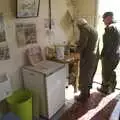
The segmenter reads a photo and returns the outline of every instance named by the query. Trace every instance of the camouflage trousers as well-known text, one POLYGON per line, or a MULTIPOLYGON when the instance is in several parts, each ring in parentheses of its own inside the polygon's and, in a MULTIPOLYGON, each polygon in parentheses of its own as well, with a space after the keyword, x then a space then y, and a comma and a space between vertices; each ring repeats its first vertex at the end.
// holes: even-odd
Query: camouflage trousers
POLYGON ((102 89, 106 92, 114 92, 117 82, 116 79, 116 74, 115 69, 117 66, 119 62, 119 60, 110 60, 106 58, 102 58, 101 63, 102 61, 102 89))

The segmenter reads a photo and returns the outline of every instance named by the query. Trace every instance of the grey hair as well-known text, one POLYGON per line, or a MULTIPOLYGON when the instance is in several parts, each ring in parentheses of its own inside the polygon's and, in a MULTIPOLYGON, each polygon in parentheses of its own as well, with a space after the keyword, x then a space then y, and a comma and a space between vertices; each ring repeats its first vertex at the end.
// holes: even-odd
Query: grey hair
POLYGON ((81 25, 88 24, 87 20, 83 18, 81 18, 77 20, 77 24, 81 26, 81 25))

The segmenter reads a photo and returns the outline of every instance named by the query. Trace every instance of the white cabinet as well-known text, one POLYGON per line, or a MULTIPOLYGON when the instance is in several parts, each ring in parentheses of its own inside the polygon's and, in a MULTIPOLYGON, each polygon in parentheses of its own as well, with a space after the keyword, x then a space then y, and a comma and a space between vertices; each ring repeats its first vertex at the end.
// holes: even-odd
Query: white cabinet
POLYGON ((66 71, 65 66, 62 64, 51 62, 50 63, 52 68, 50 72, 50 69, 46 67, 50 66, 47 63, 47 66, 43 66, 46 64, 42 64, 42 68, 41 69, 41 65, 37 66, 37 68, 34 67, 34 69, 30 67, 24 67, 23 70, 23 74, 24 84, 25 88, 26 88, 32 91, 33 93, 33 115, 37 117, 40 115, 45 117, 50 118, 64 105, 65 101, 65 89, 66 71), (45 71, 41 70, 44 67, 47 71, 43 70, 45 71))
POLYGON ((66 72, 66 87, 68 87, 69 83, 69 64, 67 63, 65 64, 66 72))
POLYGON ((48 106, 48 111, 50 116, 53 116, 51 115, 55 114, 56 111, 60 109, 58 108, 61 108, 61 105, 62 107, 65 101, 65 91, 64 93, 65 89, 65 77, 64 72, 65 74, 65 70, 64 68, 60 70, 50 76, 49 76, 45 79, 47 80, 46 82, 47 88, 46 86, 47 90, 48 106))

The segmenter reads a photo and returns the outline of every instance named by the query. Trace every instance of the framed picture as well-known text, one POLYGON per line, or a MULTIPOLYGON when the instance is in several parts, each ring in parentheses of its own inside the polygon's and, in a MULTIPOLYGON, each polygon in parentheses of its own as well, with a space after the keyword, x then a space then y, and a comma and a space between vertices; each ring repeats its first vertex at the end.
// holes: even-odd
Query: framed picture
POLYGON ((26 51, 26 54, 28 58, 30 64, 34 66, 38 64, 39 63, 41 63, 39 62, 43 60, 42 56, 42 52, 40 46, 34 46, 30 48, 29 47, 26 51))
POLYGON ((6 40, 6 35, 5 31, 4 20, 2 14, 0 16, 0 42, 5 42, 6 40))
POLYGON ((4 46, 0 46, 0 60, 6 60, 10 59, 10 52, 8 46, 9 45, 2 45, 4 46))
POLYGON ((16 26, 16 35, 19 48, 20 47, 30 44, 37 43, 37 37, 36 28, 36 24, 32 23, 17 23, 16 26))
POLYGON ((39 13, 39 10, 40 0, 17 0, 17 14, 16 12, 17 16, 16 14, 17 18, 26 18, 33 17, 37 17, 39 13))

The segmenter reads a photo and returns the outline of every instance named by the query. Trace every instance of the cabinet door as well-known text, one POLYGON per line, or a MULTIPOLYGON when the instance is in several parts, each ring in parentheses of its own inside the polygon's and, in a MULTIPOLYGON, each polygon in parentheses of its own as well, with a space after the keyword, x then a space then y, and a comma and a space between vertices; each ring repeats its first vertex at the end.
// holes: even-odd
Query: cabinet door
POLYGON ((44 75, 40 73, 35 72, 27 70, 23 70, 24 85, 25 87, 26 88, 32 91, 33 93, 33 113, 35 117, 41 115, 43 116, 47 116, 47 108, 46 104, 47 106, 46 97, 46 93, 45 84, 44 75))
POLYGON ((65 67, 57 71, 48 77, 46 78, 47 90, 48 107, 49 118, 50 118, 64 105, 65 101, 65 82, 66 78, 65 69, 66 71, 65 67))

